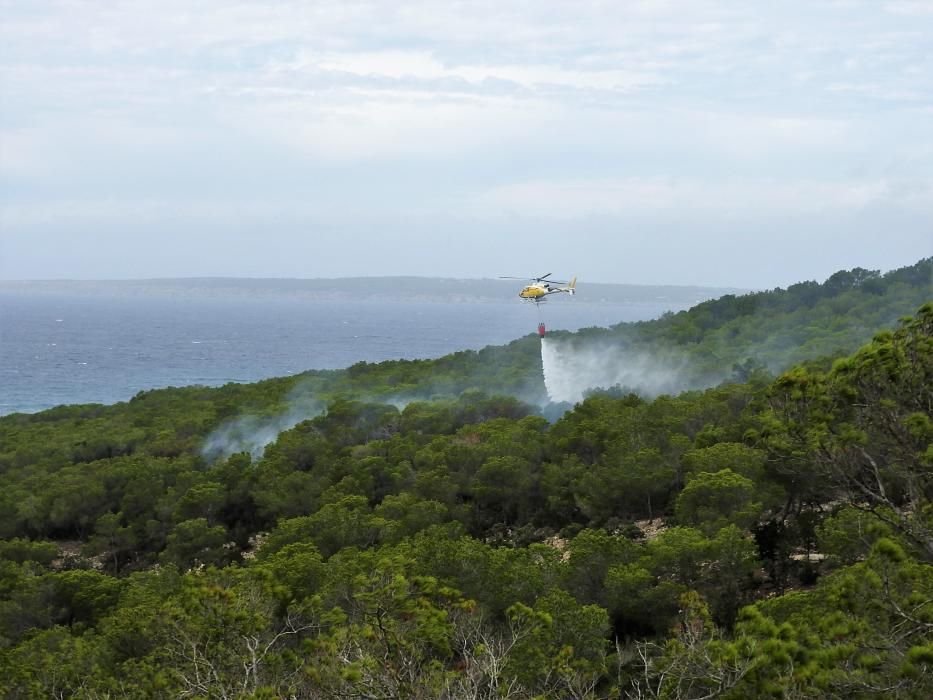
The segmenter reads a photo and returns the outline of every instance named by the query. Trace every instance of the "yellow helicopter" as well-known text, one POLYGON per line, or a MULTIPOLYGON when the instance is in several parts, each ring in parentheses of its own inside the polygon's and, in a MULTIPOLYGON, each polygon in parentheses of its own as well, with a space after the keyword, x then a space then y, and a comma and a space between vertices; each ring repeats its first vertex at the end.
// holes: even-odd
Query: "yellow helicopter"
POLYGON ((570 282, 562 282, 548 279, 552 273, 548 273, 540 277, 531 278, 503 277, 499 279, 517 279, 522 280, 527 279, 534 283, 525 286, 519 293, 519 297, 524 300, 534 302, 536 305, 545 302, 547 296, 556 293, 568 293, 572 296, 575 292, 576 276, 570 282), (551 286, 553 285, 566 285, 564 286, 551 286))

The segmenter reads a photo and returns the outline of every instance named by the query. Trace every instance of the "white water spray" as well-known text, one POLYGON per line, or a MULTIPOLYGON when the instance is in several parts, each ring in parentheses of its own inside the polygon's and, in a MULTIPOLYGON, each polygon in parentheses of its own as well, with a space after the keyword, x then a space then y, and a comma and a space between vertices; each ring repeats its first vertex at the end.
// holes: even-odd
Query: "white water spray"
POLYGON ((560 343, 553 341, 545 336, 541 338, 541 354, 544 382, 548 397, 554 403, 566 402, 575 403, 581 400, 585 387, 580 387, 568 359, 568 353, 562 348, 560 343))

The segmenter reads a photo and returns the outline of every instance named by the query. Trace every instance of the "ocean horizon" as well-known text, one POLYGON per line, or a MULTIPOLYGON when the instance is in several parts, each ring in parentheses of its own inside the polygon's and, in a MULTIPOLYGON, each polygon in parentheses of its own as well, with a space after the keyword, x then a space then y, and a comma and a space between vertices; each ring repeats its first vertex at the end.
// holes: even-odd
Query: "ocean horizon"
POLYGON ((650 319, 693 304, 666 300, 608 303, 592 303, 563 300, 536 307, 519 301, 326 300, 296 297, 113 295, 3 289, 0 296, 0 414, 36 412, 64 404, 111 403, 125 401, 141 391, 172 386, 204 385, 217 386, 232 382, 250 382, 312 370, 342 369, 360 361, 435 358, 454 352, 504 344, 535 331, 540 320, 550 329, 570 330, 650 319))

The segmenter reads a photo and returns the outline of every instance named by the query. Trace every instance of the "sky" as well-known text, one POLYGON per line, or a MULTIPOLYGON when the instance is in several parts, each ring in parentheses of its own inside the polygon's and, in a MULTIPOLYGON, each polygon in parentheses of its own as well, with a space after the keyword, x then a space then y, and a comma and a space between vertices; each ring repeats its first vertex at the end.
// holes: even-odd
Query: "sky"
POLYGON ((857 266, 888 271, 933 254, 933 0, 575 0, 485 1, 237 0, 84 1, 0 0, 0 279, 111 279, 202 276, 317 277, 408 275, 468 278, 554 274, 601 282, 774 288, 857 266))

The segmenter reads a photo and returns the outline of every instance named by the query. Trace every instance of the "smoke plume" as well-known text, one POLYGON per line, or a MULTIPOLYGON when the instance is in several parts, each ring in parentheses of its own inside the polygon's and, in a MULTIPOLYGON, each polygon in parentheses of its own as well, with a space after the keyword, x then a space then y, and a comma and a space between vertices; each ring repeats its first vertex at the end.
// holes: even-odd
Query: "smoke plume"
POLYGON ((275 441, 280 433, 290 429, 301 422, 313 418, 322 413, 325 407, 323 403, 299 392, 293 392, 289 399, 288 410, 270 415, 245 415, 225 422, 208 435, 201 449, 201 454, 209 461, 225 458, 237 453, 248 452, 253 460, 259 459, 263 454, 266 446, 275 441))
POLYGON ((541 343, 541 353, 545 385, 550 401, 557 403, 563 402, 574 403, 581 401, 589 390, 619 387, 650 398, 663 394, 675 394, 690 389, 712 385, 715 381, 705 381, 689 373, 687 359, 671 354, 663 355, 646 349, 603 342, 598 340, 582 341, 578 339, 543 337, 541 343))

